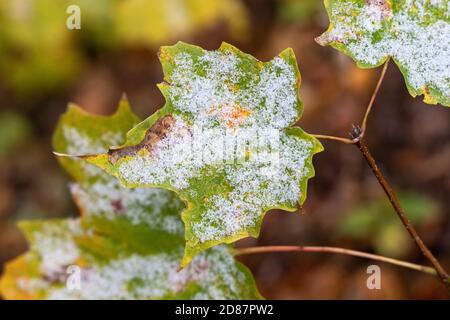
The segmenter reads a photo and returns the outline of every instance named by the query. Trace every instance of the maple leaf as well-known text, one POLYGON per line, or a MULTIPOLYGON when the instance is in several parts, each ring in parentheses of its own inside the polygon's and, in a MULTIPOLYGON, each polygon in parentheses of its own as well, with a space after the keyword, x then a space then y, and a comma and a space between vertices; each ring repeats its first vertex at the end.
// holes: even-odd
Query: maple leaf
POLYGON ((85 157, 90 162, 119 178, 123 185, 129 187, 159 187, 175 191, 188 205, 182 215, 186 232, 186 246, 182 266, 186 266, 195 255, 204 250, 221 243, 230 243, 248 236, 258 236, 263 216, 268 210, 276 208, 293 211, 306 199, 307 180, 314 175, 312 156, 322 150, 321 143, 297 127, 291 127, 300 117, 303 108, 298 96, 300 76, 293 51, 289 48, 272 60, 264 63, 230 45, 225 43, 216 51, 206 51, 199 47, 180 42, 173 46, 162 47, 159 54, 166 81, 158 86, 166 99, 166 106, 128 132, 126 144, 119 148, 111 148, 108 153, 85 157))
POLYGON ((359 67, 366 68, 372 68, 383 64, 389 56, 395 61, 404 77, 411 96, 424 95, 424 102, 431 104, 439 103, 450 107, 450 1, 446 0, 439 1, 417 0, 325 0, 325 6, 327 10, 330 22, 329 29, 315 40, 322 45, 330 45, 354 59, 359 67))

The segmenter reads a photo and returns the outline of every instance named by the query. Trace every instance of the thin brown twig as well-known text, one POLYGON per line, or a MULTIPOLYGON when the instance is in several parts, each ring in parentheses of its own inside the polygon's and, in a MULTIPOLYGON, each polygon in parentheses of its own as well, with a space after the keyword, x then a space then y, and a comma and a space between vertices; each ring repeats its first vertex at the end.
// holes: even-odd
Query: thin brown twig
MULTIPOLYGON (((442 282, 450 293, 450 278, 448 274, 439 262, 431 252, 420 237, 403 210, 394 191, 382 173, 370 152, 364 138, 359 138, 355 144, 361 152, 381 186, 385 192, 392 206, 406 229, 423 254, 429 261, 431 263, 438 274, 442 282)), ((353 128, 356 135, 358 127, 353 128)))
POLYGON ((368 118, 373 107, 375 101, 384 79, 389 65, 390 59, 388 58, 384 64, 383 68, 381 72, 375 88, 372 95, 368 105, 361 125, 362 133, 362 137, 364 136, 367 126, 367 124, 368 118))
POLYGON ((352 144, 355 143, 351 140, 347 138, 340 137, 327 135, 313 134, 312 135, 312 136, 317 138, 320 139, 332 140, 342 142, 346 144, 352 144))
POLYGON ((435 276, 439 276, 434 268, 433 268, 404 261, 369 253, 337 247, 319 246, 264 246, 260 247, 254 247, 235 249, 235 255, 239 255, 274 252, 303 252, 326 253, 333 253, 354 256, 387 263, 422 272, 435 276))
POLYGON ((375 88, 372 94, 369 102, 367 106, 365 114, 361 124, 361 132, 360 136, 354 139, 350 139, 342 137, 333 136, 329 135, 313 134, 311 135, 319 139, 333 140, 347 144, 353 144, 357 143, 358 139, 362 139, 364 137, 367 127, 368 118, 373 108, 373 106, 384 79, 388 68, 390 59, 387 59, 385 63, 381 72, 375 88))

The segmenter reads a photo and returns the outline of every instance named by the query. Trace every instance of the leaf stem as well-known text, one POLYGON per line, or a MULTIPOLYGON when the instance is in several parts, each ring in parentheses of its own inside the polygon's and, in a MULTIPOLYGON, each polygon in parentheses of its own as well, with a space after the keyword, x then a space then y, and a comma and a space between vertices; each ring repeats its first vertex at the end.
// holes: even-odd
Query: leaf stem
POLYGON ((354 144, 354 141, 350 140, 351 139, 341 137, 326 135, 316 134, 312 134, 312 136, 317 138, 320 139, 332 140, 342 142, 346 144, 354 144))
POLYGON ((368 118, 373 107, 376 98, 381 87, 381 85, 384 79, 389 65, 390 59, 388 58, 384 64, 384 65, 379 78, 377 82, 376 86, 373 92, 365 113, 361 126, 362 134, 363 137, 365 132, 366 131, 368 118))
MULTIPOLYGON (((355 144, 361 152, 381 186, 385 192, 392 206, 406 229, 423 254, 433 266, 440 278, 442 282, 450 293, 450 277, 442 266, 428 248, 420 237, 401 206, 394 191, 382 173, 370 152, 364 138, 359 138, 355 144)), ((356 130, 359 128, 355 127, 356 130)), ((353 133, 357 134, 356 131, 353 133)))
POLYGON ((375 88, 373 92, 366 110, 363 120, 361 124, 361 131, 359 136, 353 139, 349 139, 347 138, 327 135, 315 134, 311 135, 319 139, 333 140, 347 144, 355 144, 358 140, 363 138, 365 134, 367 127, 368 118, 373 107, 375 101, 384 79, 389 65, 390 59, 388 58, 384 64, 383 68, 381 72, 375 88))
POLYGON ((387 263, 422 272, 438 277, 438 274, 434 268, 429 267, 408 262, 387 257, 369 253, 337 247, 321 246, 264 246, 260 247, 252 247, 235 249, 235 255, 241 255, 274 252, 302 252, 325 253, 329 253, 340 254, 368 259, 387 263))

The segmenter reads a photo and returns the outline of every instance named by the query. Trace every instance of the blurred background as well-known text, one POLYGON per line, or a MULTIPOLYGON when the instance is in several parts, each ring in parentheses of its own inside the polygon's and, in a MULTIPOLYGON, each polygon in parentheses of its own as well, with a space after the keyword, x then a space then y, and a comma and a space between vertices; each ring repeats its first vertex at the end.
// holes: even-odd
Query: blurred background
MULTIPOLYGON (((65 111, 68 102, 74 102, 91 112, 110 115, 115 109, 122 92, 126 93, 135 112, 144 119, 165 103, 156 86, 164 78, 157 56, 159 46, 172 44, 180 40, 199 45, 207 49, 216 49, 224 40, 262 60, 268 60, 289 46, 296 52, 302 77, 300 93, 305 109, 299 125, 310 133, 345 136, 353 123, 360 123, 381 69, 361 70, 347 57, 328 47, 320 47, 313 39, 328 27, 326 13, 320 0, 95 0, 0 0, 0 273, 4 263, 25 251, 28 246, 15 224, 19 219, 65 217, 78 215, 67 187, 70 178, 61 170, 51 152, 51 136, 59 116, 65 111), (67 7, 76 3, 81 9, 81 30, 66 29, 67 7)), ((399 221, 356 147, 324 140, 325 151, 315 157, 316 177, 310 181, 307 202, 296 214, 274 211, 266 215, 259 239, 243 239, 237 246, 284 245, 326 245, 350 248, 426 264, 399 221)), ((409 96, 399 70, 391 64, 370 118, 367 140, 382 169, 400 195, 400 200, 424 240, 444 265, 450 270, 450 109, 440 106, 429 106, 409 96)), ((366 268, 374 262, 352 257, 310 253, 274 253, 240 257, 252 271, 262 294, 269 299, 438 299, 447 297, 439 282, 428 275, 382 264, 382 290, 368 290, 366 268)))

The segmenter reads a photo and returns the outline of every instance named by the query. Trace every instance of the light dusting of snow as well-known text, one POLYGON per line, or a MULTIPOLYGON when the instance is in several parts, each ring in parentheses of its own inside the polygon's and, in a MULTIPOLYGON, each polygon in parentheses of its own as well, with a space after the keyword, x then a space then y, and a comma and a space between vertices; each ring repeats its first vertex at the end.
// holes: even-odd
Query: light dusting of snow
POLYGON ((33 240, 31 243, 31 249, 37 252, 41 259, 41 272, 48 277, 51 277, 65 271, 65 268, 69 265, 75 263, 80 254, 78 248, 72 239, 74 235, 80 235, 83 233, 78 220, 68 220, 61 224, 43 223, 42 228, 38 231, 33 231, 33 240))
POLYGON ((179 53, 174 58, 175 68, 170 77, 171 86, 169 99, 176 109, 189 114, 197 125, 207 127, 227 124, 219 117, 231 106, 239 106, 249 114, 242 121, 241 126, 254 126, 280 128, 285 128, 294 122, 299 116, 296 79, 294 68, 281 58, 277 57, 263 66, 259 73, 252 70, 247 71, 241 66, 244 62, 241 57, 232 52, 210 51, 204 51, 202 56, 195 60, 187 53, 179 53), (203 71, 201 76, 198 72, 199 68, 203 71))
MULTIPOLYGON (((180 218, 180 213, 183 206, 180 200, 170 191, 153 188, 139 188, 131 189, 121 187, 117 179, 108 175, 93 165, 80 160, 83 169, 87 175, 86 179, 80 184, 71 184, 71 190, 87 217, 94 215, 102 216, 111 220, 120 215, 129 219, 133 225, 145 224, 154 230, 160 230, 175 234, 183 234, 184 227, 180 218)), ((88 134, 72 126, 63 125, 62 129, 64 138, 67 143, 67 154, 95 154, 104 152, 108 145, 120 145, 124 139, 124 132, 117 132, 105 131, 97 138, 92 137, 88 134)))
POLYGON ((197 299, 236 299, 242 297, 241 288, 245 279, 244 275, 238 269, 233 257, 227 248, 218 247, 205 254, 200 255, 187 267, 178 272, 180 254, 161 254, 149 256, 132 255, 127 257, 114 260, 105 265, 93 266, 81 270, 81 290, 70 290, 66 288, 49 288, 48 299, 160 299, 184 292, 189 284, 195 284, 198 288, 198 293, 192 298, 197 299))
POLYGON ((232 189, 201 200, 206 208, 201 212, 201 216, 189 221, 191 229, 199 242, 222 239, 255 227, 264 211, 277 207, 292 207, 297 205, 305 190, 301 190, 300 184, 310 173, 306 165, 314 146, 312 142, 286 134, 282 129, 293 123, 299 115, 295 69, 279 56, 263 66, 259 64, 260 72, 245 72, 240 57, 234 53, 217 51, 205 52, 200 58, 194 59, 188 54, 180 53, 174 56, 175 68, 170 77, 170 91, 168 99, 182 115, 174 115, 174 124, 166 136, 154 144, 150 153, 142 150, 132 157, 128 157, 118 165, 118 174, 125 182, 136 185, 158 186, 168 184, 178 190, 184 191, 194 198, 198 187, 191 183, 193 178, 199 178, 206 182, 212 176, 225 176, 225 182, 232 189), (239 156, 239 142, 251 144, 257 143, 258 158, 253 158, 254 150, 250 148, 250 161, 239 161, 241 155, 245 159, 247 149, 239 156))
POLYGON ((253 289, 249 290, 246 275, 240 270, 228 246, 217 246, 199 255, 185 268, 179 271, 179 262, 182 256, 182 247, 172 253, 162 253, 150 255, 139 255, 135 254, 119 257, 106 263, 102 261, 98 261, 86 253, 86 249, 79 249, 74 238, 78 236, 91 236, 91 231, 82 227, 79 219, 40 223, 32 231, 32 238, 30 251, 25 257, 29 263, 33 263, 36 253, 40 264, 41 277, 20 276, 17 280, 18 288, 28 293, 45 292, 48 299, 161 299, 184 293, 190 285, 195 285, 193 299, 224 299, 255 298, 253 289), (77 265, 79 259, 84 263, 79 266, 81 285, 77 288, 67 287, 68 276, 67 267, 77 265))
POLYGON ((376 65, 386 57, 391 56, 402 66, 407 70, 405 77, 410 86, 417 92, 421 92, 426 87, 432 87, 443 93, 446 99, 450 99, 450 2, 446 0, 406 0, 402 7, 394 11, 385 0, 369 0, 364 3, 352 1, 335 1, 331 6, 331 16, 334 21, 333 28, 327 32, 318 39, 319 43, 326 44, 333 42, 343 43, 357 61, 369 65, 376 65), (439 10, 444 16, 445 20, 433 17, 432 10, 439 10), (382 34, 377 36, 377 32, 382 34))
POLYGON ((107 180, 88 184, 82 187, 78 184, 71 185, 71 191, 75 195, 77 202, 83 209, 87 217, 92 216, 101 216, 111 220, 121 216, 128 218, 133 225, 144 224, 153 230, 161 230, 173 234, 183 234, 184 227, 180 218, 180 213, 182 209, 182 203, 175 195, 166 190, 151 188, 146 188, 126 189, 120 186, 112 177, 107 180))
POLYGON ((68 142, 66 153, 73 155, 99 154, 108 150, 108 146, 112 146, 120 144, 124 138, 124 133, 120 132, 105 132, 101 135, 95 139, 94 139, 87 134, 74 127, 66 125, 62 127, 64 139, 68 142))
POLYGON ((45 279, 38 278, 19 277, 17 280, 17 285, 19 289, 26 292, 30 292, 43 291, 48 289, 48 283, 45 279))
POLYGON ((199 220, 192 220, 191 225, 193 232, 200 241, 217 240, 255 227, 260 219, 263 211, 283 205, 289 207, 296 206, 304 190, 300 190, 300 181, 309 174, 309 170, 305 165, 313 146, 311 142, 297 139, 282 133, 281 140, 279 163, 260 161, 248 161, 239 166, 226 166, 225 171, 233 190, 225 195, 217 195, 209 199, 208 208, 199 220))

